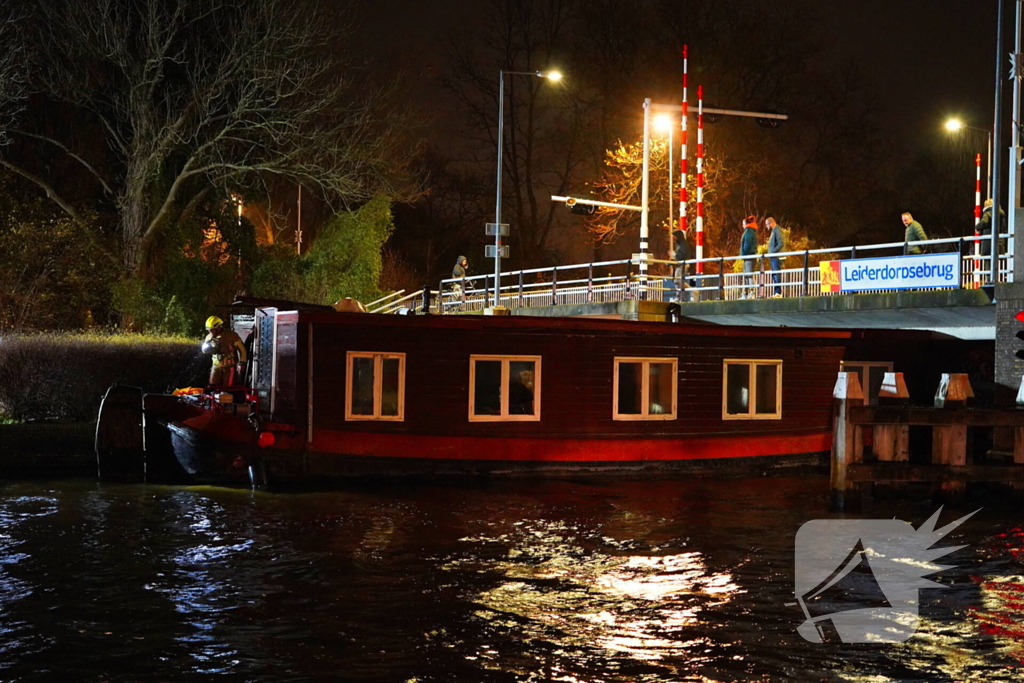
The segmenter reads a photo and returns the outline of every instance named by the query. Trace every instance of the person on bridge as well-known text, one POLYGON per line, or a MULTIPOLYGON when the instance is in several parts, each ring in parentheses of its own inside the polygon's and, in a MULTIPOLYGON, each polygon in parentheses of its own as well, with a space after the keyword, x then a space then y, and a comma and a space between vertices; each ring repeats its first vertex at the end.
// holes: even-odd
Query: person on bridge
POLYGON ((906 228, 905 233, 905 238, 904 255, 915 255, 925 253, 926 247, 919 245, 910 245, 909 242, 920 241, 927 241, 928 237, 921 224, 913 219, 912 215, 908 212, 904 212, 901 217, 902 221, 906 228))
POLYGON ((773 217, 768 217, 765 221, 765 227, 770 231, 770 235, 767 247, 767 251, 769 255, 770 268, 772 272, 771 276, 773 284, 772 291, 772 297, 781 297, 781 289, 780 287, 781 275, 780 269, 781 259, 775 255, 785 250, 785 236, 782 227, 778 225, 773 217))
POLYGON ((247 360, 247 352, 244 344, 238 334, 229 329, 225 329, 223 320, 216 316, 210 316, 206 322, 207 335, 202 345, 202 350, 204 354, 212 356, 212 365, 209 380, 209 386, 234 386, 242 374, 242 368, 247 360))
POLYGON ((690 246, 687 240, 685 231, 676 229, 672 234, 674 242, 674 249, 670 256, 671 259, 677 262, 674 271, 674 278, 677 290, 676 302, 689 300, 686 279, 688 267, 685 261, 690 258, 690 246))
MULTIPOLYGON (((982 257, 991 255, 992 238, 991 240, 993 221, 993 202, 992 198, 987 198, 984 203, 984 209, 979 222, 976 227, 979 234, 982 238, 980 242, 980 249, 982 257)), ((1005 232, 1005 213, 1000 206, 998 213, 999 218, 998 223, 997 234, 1001 234, 1005 232)))
POLYGON ((452 284, 452 292, 472 291, 472 284, 466 279, 468 274, 468 258, 460 254, 450 276, 454 279, 457 278, 461 281, 452 284))
MULTIPOLYGON (((743 220, 742 225, 744 229, 740 247, 740 256, 756 256, 758 252, 757 221, 756 216, 750 215, 743 220)), ((755 258, 745 258, 743 262, 744 281, 741 298, 745 299, 754 297, 752 286, 752 274, 755 268, 755 258)))

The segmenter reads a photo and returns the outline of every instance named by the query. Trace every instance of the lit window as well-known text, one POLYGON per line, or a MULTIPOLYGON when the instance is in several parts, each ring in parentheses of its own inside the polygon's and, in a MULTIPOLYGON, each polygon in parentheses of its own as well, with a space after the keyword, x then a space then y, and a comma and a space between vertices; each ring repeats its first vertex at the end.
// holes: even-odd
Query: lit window
POLYGON ((400 421, 404 419, 405 354, 383 353, 349 352, 347 358, 346 420, 381 420, 400 421))
POLYGON ((540 415, 541 358, 537 356, 492 356, 476 355, 470 357, 470 379, 469 420, 474 421, 539 421, 540 415))
POLYGON ((781 419, 782 360, 738 360, 728 359, 724 361, 723 384, 723 419, 781 419))
POLYGON ((655 358, 616 358, 614 362, 614 395, 613 420, 676 420, 677 359, 655 358))

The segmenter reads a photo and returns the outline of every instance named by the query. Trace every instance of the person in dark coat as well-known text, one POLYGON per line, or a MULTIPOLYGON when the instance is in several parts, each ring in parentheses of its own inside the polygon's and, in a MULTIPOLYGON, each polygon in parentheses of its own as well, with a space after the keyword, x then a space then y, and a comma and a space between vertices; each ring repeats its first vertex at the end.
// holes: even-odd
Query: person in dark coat
POLYGON ((781 296, 780 286, 781 276, 781 260, 776 254, 785 251, 785 237, 782 227, 778 225, 773 217, 768 217, 765 221, 765 227, 770 231, 770 235, 767 248, 770 266, 772 272, 771 276, 773 284, 773 297, 777 297, 781 296))
POLYGON ((915 241, 924 241, 929 239, 920 223, 914 220, 912 216, 909 212, 904 212, 901 217, 902 221, 906 228, 905 232, 905 255, 915 255, 924 253, 926 248, 921 245, 908 245, 907 243, 915 241))
POLYGON ((671 259, 677 262, 674 271, 674 278, 678 294, 677 301, 689 301, 689 296, 687 290, 686 276, 688 275, 688 265, 684 262, 691 258, 690 253, 690 246, 684 231, 678 229, 672 232, 674 244, 674 249, 671 255, 671 259))
POLYGON ((473 290, 470 282, 466 280, 468 273, 468 259, 464 256, 460 254, 453 269, 451 277, 461 281, 452 284, 452 292, 459 292, 464 290, 469 291, 473 290))
MULTIPOLYGON (((755 216, 751 215, 745 218, 742 223, 743 231, 740 248, 740 256, 753 256, 757 254, 758 241, 757 234, 757 221, 755 216)), ((752 274, 755 269, 755 259, 749 258, 743 260, 744 286, 742 291, 741 298, 753 298, 754 294, 751 288, 752 280, 752 274)))
MULTIPOLYGON (((991 240, 993 220, 993 200, 990 198, 985 200, 983 212, 979 222, 976 227, 979 234, 982 238, 980 244, 981 255, 986 256, 991 255, 992 238, 991 240)), ((1005 223, 1006 219, 1004 210, 1000 208, 998 214, 999 218, 998 223, 997 234, 1005 233, 1006 228, 1005 223)))

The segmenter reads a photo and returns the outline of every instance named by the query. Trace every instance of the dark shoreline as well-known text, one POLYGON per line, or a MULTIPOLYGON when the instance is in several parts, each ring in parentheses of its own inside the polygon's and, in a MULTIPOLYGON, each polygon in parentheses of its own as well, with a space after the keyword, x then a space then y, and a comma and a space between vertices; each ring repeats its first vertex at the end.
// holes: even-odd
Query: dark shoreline
POLYGON ((94 450, 95 422, 30 422, 13 424, 0 424, 0 478, 11 478, 69 476, 95 476, 96 466, 94 450))

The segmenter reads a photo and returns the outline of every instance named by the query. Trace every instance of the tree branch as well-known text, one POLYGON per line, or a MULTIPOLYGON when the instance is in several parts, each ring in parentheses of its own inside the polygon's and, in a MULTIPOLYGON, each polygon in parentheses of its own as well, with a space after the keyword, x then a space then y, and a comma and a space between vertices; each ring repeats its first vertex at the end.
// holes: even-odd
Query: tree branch
POLYGON ((115 194, 114 190, 92 165, 79 155, 70 150, 68 147, 59 141, 47 136, 27 132, 20 130, 11 130, 12 133, 26 137, 37 139, 47 142, 59 148, 86 168, 101 184, 106 194, 111 195, 115 194))

